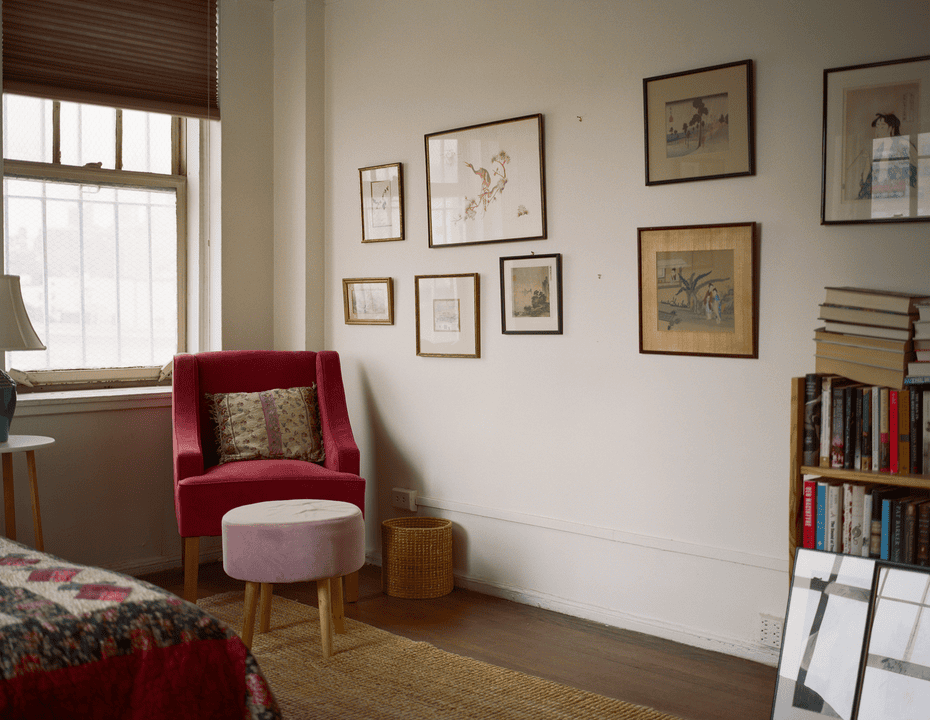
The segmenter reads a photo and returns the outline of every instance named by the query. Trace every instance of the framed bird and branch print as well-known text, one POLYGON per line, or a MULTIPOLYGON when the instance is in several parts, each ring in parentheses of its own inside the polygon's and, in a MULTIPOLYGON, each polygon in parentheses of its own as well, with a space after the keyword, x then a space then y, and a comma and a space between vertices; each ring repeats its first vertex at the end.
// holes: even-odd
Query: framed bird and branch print
POLYGON ((541 239, 547 237, 542 114, 537 114, 428 134, 425 139, 430 247, 541 239))

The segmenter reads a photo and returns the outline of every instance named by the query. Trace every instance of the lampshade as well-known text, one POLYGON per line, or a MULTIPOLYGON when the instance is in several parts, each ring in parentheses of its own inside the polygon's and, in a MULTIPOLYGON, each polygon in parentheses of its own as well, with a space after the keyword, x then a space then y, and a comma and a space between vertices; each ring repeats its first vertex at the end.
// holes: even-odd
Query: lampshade
POLYGON ((22 296, 19 276, 7 275, 0 275, 0 350, 5 351, 36 350, 45 350, 46 348, 36 333, 27 314, 22 296))

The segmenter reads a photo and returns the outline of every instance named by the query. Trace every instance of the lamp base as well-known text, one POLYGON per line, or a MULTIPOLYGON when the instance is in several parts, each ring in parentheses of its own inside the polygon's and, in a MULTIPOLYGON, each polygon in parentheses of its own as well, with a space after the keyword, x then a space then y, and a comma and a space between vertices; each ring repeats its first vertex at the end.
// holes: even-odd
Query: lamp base
POLYGON ((16 382, 4 371, 0 369, 0 442, 4 443, 8 441, 9 437, 9 432, 16 405, 16 382))

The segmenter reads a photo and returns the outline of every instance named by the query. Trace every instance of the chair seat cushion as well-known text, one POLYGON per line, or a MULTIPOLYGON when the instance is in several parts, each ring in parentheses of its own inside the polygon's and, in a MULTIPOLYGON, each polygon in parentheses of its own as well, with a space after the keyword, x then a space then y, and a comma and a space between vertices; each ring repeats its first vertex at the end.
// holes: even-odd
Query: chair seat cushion
POLYGON ((256 459, 294 459, 321 463, 325 459, 320 427, 316 385, 309 386, 267 390, 256 392, 242 392, 207 394, 206 399, 210 413, 215 423, 219 463, 256 459))

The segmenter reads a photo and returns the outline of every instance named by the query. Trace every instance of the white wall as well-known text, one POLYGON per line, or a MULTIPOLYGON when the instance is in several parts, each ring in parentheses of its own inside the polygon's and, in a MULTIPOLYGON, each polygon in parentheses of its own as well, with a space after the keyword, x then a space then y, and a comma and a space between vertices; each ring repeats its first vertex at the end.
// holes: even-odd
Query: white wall
POLYGON ((927 224, 821 227, 819 219, 823 69, 930 53, 927 3, 828 2, 543 1, 334 0, 326 4, 326 339, 342 356, 351 412, 369 486, 369 543, 378 544, 379 520, 398 514, 386 500, 391 486, 413 487, 427 498, 425 512, 455 521, 455 570, 463 584, 606 622, 774 662, 756 643, 761 613, 783 616, 787 594, 787 509, 789 378, 813 370, 813 332, 824 285, 845 284, 926 291, 930 252, 927 224), (760 223, 760 338, 758 360, 638 354, 637 227, 744 221, 760 223), (538 112, 544 114, 548 240, 428 249, 423 134, 538 112), (757 173, 752 177, 648 187, 644 185, 642 78, 746 59, 755 61, 757 173), (480 273, 481 359, 420 358, 415 355, 414 274, 480 273), (500 331, 499 257, 534 253, 563 254, 565 329, 563 336, 503 336, 500 331), (405 242, 361 244, 357 168, 391 162, 404 163, 407 235, 405 242), (394 277, 395 326, 346 326, 342 316, 341 277, 394 277))

